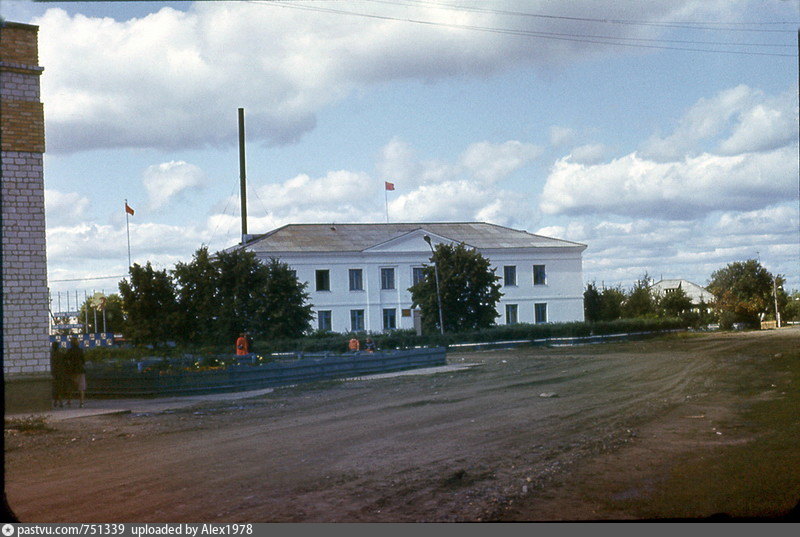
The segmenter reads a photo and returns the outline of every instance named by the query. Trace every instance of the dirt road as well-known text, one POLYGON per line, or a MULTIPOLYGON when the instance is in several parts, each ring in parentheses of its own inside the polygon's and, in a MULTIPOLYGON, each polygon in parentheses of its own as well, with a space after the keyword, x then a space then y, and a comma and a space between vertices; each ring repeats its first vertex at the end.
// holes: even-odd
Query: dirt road
MULTIPOLYGON (((440 521, 600 519, 638 517, 637 512, 626 508, 628 499, 645 499, 658 485, 660 472, 685 456, 751 441, 759 432, 735 424, 740 411, 754 400, 779 399, 798 387, 770 362, 777 355, 800 359, 800 328, 768 332, 679 336, 650 341, 550 349, 534 348, 448 355, 449 363, 480 363, 467 371, 366 381, 329 382, 278 390, 262 398, 150 415, 105 416, 58 422, 50 433, 6 433, 6 496, 11 507, 21 521, 314 521, 440 521)), ((800 500, 800 490, 791 487, 774 502, 777 513, 800 500)), ((686 506, 690 516, 709 516, 717 506, 701 503, 686 506)))

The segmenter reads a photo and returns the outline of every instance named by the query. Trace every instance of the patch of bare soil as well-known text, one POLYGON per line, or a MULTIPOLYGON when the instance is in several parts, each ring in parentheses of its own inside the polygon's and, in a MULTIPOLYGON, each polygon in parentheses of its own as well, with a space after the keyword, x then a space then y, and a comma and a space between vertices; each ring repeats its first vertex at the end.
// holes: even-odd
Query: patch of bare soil
MULTIPOLYGON (((276 391, 261 398, 146 415, 101 416, 53 423, 51 431, 5 432, 6 498, 19 520, 47 522, 92 521, 307 521, 451 521, 619 519, 666 516, 709 516, 717 506, 700 500, 677 515, 664 506, 664 513, 643 510, 688 458, 709 457, 728 447, 747 446, 762 433, 740 413, 755 401, 780 399, 788 388, 786 373, 771 362, 776 353, 800 359, 800 329, 765 332, 679 336, 648 341, 554 349, 535 348, 448 355, 449 362, 482 364, 466 371, 365 381, 327 382, 276 391)), ((774 504, 778 512, 798 501, 791 486, 774 504)), ((800 484, 797 466, 789 470, 800 484)))

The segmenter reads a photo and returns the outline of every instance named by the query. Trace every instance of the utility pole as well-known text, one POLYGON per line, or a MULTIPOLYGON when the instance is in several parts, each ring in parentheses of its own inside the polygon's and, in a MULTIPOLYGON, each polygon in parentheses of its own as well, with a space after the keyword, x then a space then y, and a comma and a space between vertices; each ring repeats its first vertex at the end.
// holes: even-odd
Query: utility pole
POLYGON ((238 112, 239 153, 240 177, 241 220, 241 224, 242 244, 244 244, 247 233, 247 210, 246 187, 245 156, 245 137, 244 114, 244 109, 239 107, 238 112))

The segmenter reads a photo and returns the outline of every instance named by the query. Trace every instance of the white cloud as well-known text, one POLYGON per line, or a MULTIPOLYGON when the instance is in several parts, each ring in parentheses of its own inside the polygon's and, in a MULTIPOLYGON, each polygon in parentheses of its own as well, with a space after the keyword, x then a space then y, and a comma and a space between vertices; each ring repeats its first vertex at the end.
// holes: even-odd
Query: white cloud
POLYGON ((599 162, 606 156, 608 149, 604 144, 598 143, 591 144, 587 144, 573 148, 569 157, 571 161, 586 164, 594 164, 599 162))
POLYGON ((742 111, 730 137, 720 143, 720 151, 724 154, 737 154, 745 152, 773 150, 798 140, 798 122, 797 91, 786 93, 776 98, 764 100, 747 109, 742 111))
POLYGON ((584 165, 562 158, 555 163, 544 187, 539 208, 546 214, 579 214, 610 213, 629 216, 658 216, 677 220, 697 217, 716 210, 752 210, 762 208, 795 195, 797 164, 797 147, 787 147, 767 153, 752 153, 736 156, 723 156, 704 154, 679 161, 663 163, 647 160, 635 153, 602 164, 584 165))
MULTIPOLYGON (((372 18, 307 11, 327 4, 283 6, 264 2, 196 2, 184 12, 166 7, 146 17, 124 21, 73 15, 54 7, 32 23, 39 25, 40 57, 48 75, 42 79, 43 101, 47 103, 48 151, 61 152, 107 147, 154 147, 171 149, 235 143, 236 131, 232 111, 241 106, 247 109, 249 138, 275 144, 290 143, 314 128, 318 111, 361 88, 394 80, 434 81, 451 77, 483 77, 521 64, 560 65, 589 56, 626 53, 630 50, 560 40, 522 39, 518 36, 456 28, 450 25, 505 28, 512 24, 522 31, 575 32, 581 30, 573 21, 527 17, 511 22, 502 14, 405 5, 363 4, 336 8, 401 19, 372 18), (410 23, 408 19, 433 22, 438 25, 410 23)), ((716 21, 732 18, 747 2, 717 4, 698 0, 677 0, 673 2, 615 6, 614 16, 621 19, 680 20, 713 12, 716 21)), ((607 5, 586 0, 549 5, 550 13, 607 19, 607 5)), ((620 37, 654 37, 664 30, 653 26, 629 25, 603 25, 603 33, 620 37)), ((589 33, 599 30, 587 22, 582 29, 589 33)))
POLYGON ((500 144, 494 144, 487 142, 475 143, 468 147, 461 158, 461 164, 477 179, 491 183, 497 182, 540 156, 543 151, 541 147, 532 144, 522 143, 518 141, 510 141, 500 144))
POLYGON ((572 142, 575 137, 575 132, 569 128, 561 126, 551 126, 549 129, 549 139, 552 146, 559 147, 572 142))
POLYGON ((90 204, 89 199, 74 192, 66 193, 50 189, 44 190, 46 218, 49 226, 54 226, 68 224, 77 222, 83 219, 90 204))
POLYGON ((745 85, 739 86, 723 91, 711 98, 702 98, 681 118, 674 132, 666 137, 654 136, 644 143, 640 152, 643 157, 663 162, 677 160, 693 152, 697 153, 698 142, 718 136, 728 128, 731 121, 735 116, 751 106, 761 93, 745 85))
POLYGON ((465 181, 450 181, 442 183, 424 185, 407 194, 403 194, 389 203, 390 216, 396 221, 472 221, 476 220, 487 221, 503 225, 510 225, 514 223, 531 219, 530 210, 525 202, 512 192, 499 190, 487 191, 485 186, 475 182, 465 181))
POLYGON ((150 166, 143 171, 143 182, 149 197, 149 204, 152 209, 160 209, 189 190, 196 190, 202 188, 207 180, 205 174, 198 166, 182 161, 172 161, 150 166))

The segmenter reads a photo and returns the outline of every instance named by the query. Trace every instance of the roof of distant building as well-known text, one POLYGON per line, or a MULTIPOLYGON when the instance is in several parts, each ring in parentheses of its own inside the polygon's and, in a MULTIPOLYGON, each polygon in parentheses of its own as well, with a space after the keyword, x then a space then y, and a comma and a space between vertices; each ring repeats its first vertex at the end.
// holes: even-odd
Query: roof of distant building
POLYGON ((687 296, 695 303, 702 301, 707 302, 713 300, 713 295, 705 288, 699 285, 684 279, 663 279, 655 283, 650 287, 657 292, 663 293, 669 290, 682 289, 687 296))
POLYGON ((573 248, 578 247, 585 249, 586 245, 574 242, 537 235, 529 232, 483 222, 463 222, 461 223, 377 223, 317 224, 289 224, 262 235, 249 236, 244 246, 253 251, 264 252, 359 252, 420 230, 479 249, 508 248, 573 248))

